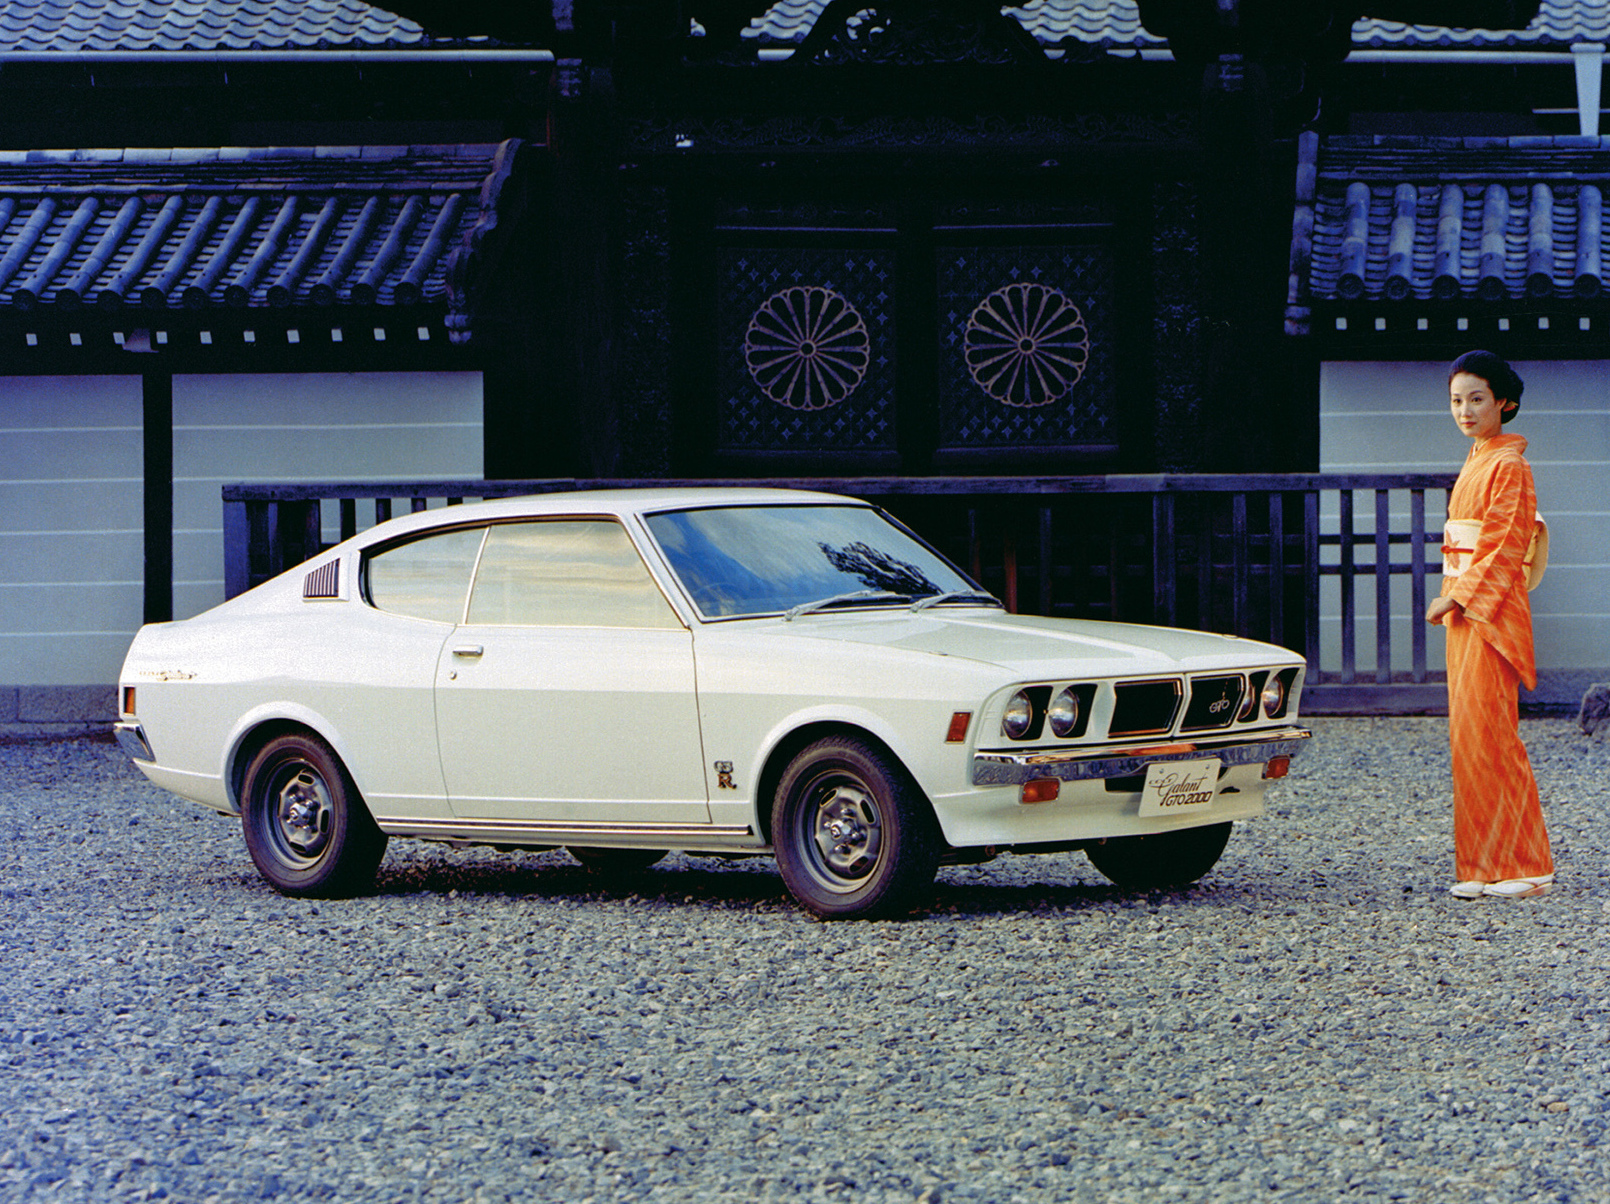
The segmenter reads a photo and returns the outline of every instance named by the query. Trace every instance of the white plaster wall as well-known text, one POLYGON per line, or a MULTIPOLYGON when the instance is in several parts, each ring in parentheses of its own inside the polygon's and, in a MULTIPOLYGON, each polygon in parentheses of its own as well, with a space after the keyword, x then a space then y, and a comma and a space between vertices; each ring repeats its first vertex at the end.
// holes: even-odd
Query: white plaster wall
MULTIPOLYGON (((1610 361, 1518 361, 1513 361, 1525 384, 1521 413, 1504 429, 1526 437, 1542 514, 1549 524, 1552 550, 1547 576, 1532 596, 1537 656, 1540 672, 1604 673, 1610 665, 1610 492, 1610 361)), ((1321 470, 1327 472, 1457 472, 1470 443, 1453 423, 1447 406, 1446 361, 1390 363, 1342 362, 1324 364, 1321 379, 1321 470)), ((1339 664, 1340 612, 1337 581, 1331 578, 1321 598, 1325 665, 1339 664)), ((1359 612, 1370 617, 1358 627, 1359 668, 1374 673, 1374 588, 1360 581, 1359 612)), ((1408 614, 1406 579, 1394 586, 1392 637, 1395 667, 1406 667, 1408 614)), ((1373 499, 1359 493, 1356 529, 1373 530, 1373 499)), ((1428 524, 1439 529, 1444 517, 1440 493, 1428 496, 1428 524)), ((1433 629, 1432 668, 1444 665, 1439 629, 1433 629)), ((1396 511, 1406 512, 1406 495, 1394 495, 1396 511)), ((1433 597, 1441 576, 1432 576, 1428 586, 1433 597)))
MULTIPOLYGON (((281 483, 479 478, 483 475, 483 402, 481 373, 412 373, 292 374, 181 376, 174 378, 174 616, 187 618, 224 601, 221 487, 227 483, 281 483)), ((325 506, 326 541, 338 538, 338 516, 334 504, 325 506)), ((360 528, 372 524, 373 505, 359 503, 360 528)))
POLYGON ((0 377, 0 686, 82 686, 115 682, 127 644, 142 620, 144 594, 142 389, 139 377, 0 377))

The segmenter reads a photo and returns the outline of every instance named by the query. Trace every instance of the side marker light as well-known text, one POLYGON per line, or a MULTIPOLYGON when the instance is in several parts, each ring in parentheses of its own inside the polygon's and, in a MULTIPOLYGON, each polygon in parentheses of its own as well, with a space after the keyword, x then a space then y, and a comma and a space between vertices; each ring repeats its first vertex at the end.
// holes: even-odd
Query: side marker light
POLYGON ((964 742, 970 724, 971 712, 956 712, 952 715, 945 740, 946 743, 959 743, 964 742))
POLYGON ((1290 756, 1278 756, 1273 758, 1266 764, 1263 775, 1266 780, 1272 780, 1286 777, 1289 770, 1290 756))

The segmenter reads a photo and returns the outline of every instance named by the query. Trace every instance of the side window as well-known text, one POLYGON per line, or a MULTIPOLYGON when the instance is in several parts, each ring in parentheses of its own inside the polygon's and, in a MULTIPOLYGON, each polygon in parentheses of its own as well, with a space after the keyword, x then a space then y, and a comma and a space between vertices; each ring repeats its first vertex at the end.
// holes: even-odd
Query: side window
POLYGON ((476 557, 487 529, 475 528, 432 535, 382 550, 368 558, 366 565, 367 596, 371 604, 381 611, 454 624, 460 623, 476 557))
POLYGON ((498 625, 675 628, 681 624, 649 574, 622 526, 607 520, 558 520, 493 526, 489 531, 470 601, 468 623, 498 625))

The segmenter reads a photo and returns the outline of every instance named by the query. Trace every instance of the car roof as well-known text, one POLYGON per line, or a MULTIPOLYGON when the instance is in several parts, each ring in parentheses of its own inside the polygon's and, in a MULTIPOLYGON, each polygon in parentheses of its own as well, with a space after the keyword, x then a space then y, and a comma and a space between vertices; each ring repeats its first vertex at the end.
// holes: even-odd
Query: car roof
POLYGON ((410 513, 377 525, 360 535, 358 543, 366 545, 436 528, 532 517, 585 515, 623 517, 676 509, 728 506, 830 505, 867 505, 859 499, 821 492, 763 487, 693 486, 655 487, 567 491, 480 501, 410 513))

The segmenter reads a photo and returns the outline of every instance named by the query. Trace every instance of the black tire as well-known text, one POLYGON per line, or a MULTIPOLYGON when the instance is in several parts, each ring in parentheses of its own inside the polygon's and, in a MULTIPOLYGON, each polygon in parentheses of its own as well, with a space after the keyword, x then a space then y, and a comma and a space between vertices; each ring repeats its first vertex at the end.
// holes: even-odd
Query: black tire
POLYGON ((1227 844, 1232 825, 1227 822, 1146 835, 1112 838, 1086 847, 1087 856, 1100 872, 1119 887, 1128 890, 1150 890, 1180 887, 1194 883, 1206 874, 1218 860, 1227 844))
POLYGON ((310 734, 292 733, 270 740, 252 759, 245 775, 241 804, 242 823, 248 851, 261 876, 280 892, 291 896, 334 897, 357 893, 370 885, 387 846, 387 836, 378 829, 338 756, 321 740, 310 734))
POLYGON ((930 890, 944 843, 928 801, 901 765, 884 752, 850 737, 829 737, 813 743, 796 755, 782 776, 773 801, 772 841, 779 870, 788 889, 805 908, 824 919, 875 917, 905 912, 921 902, 930 890))
POLYGON ((598 847, 566 846, 566 851, 579 863, 588 870, 603 874, 636 872, 646 870, 660 861, 667 855, 665 850, 612 847, 598 847))

